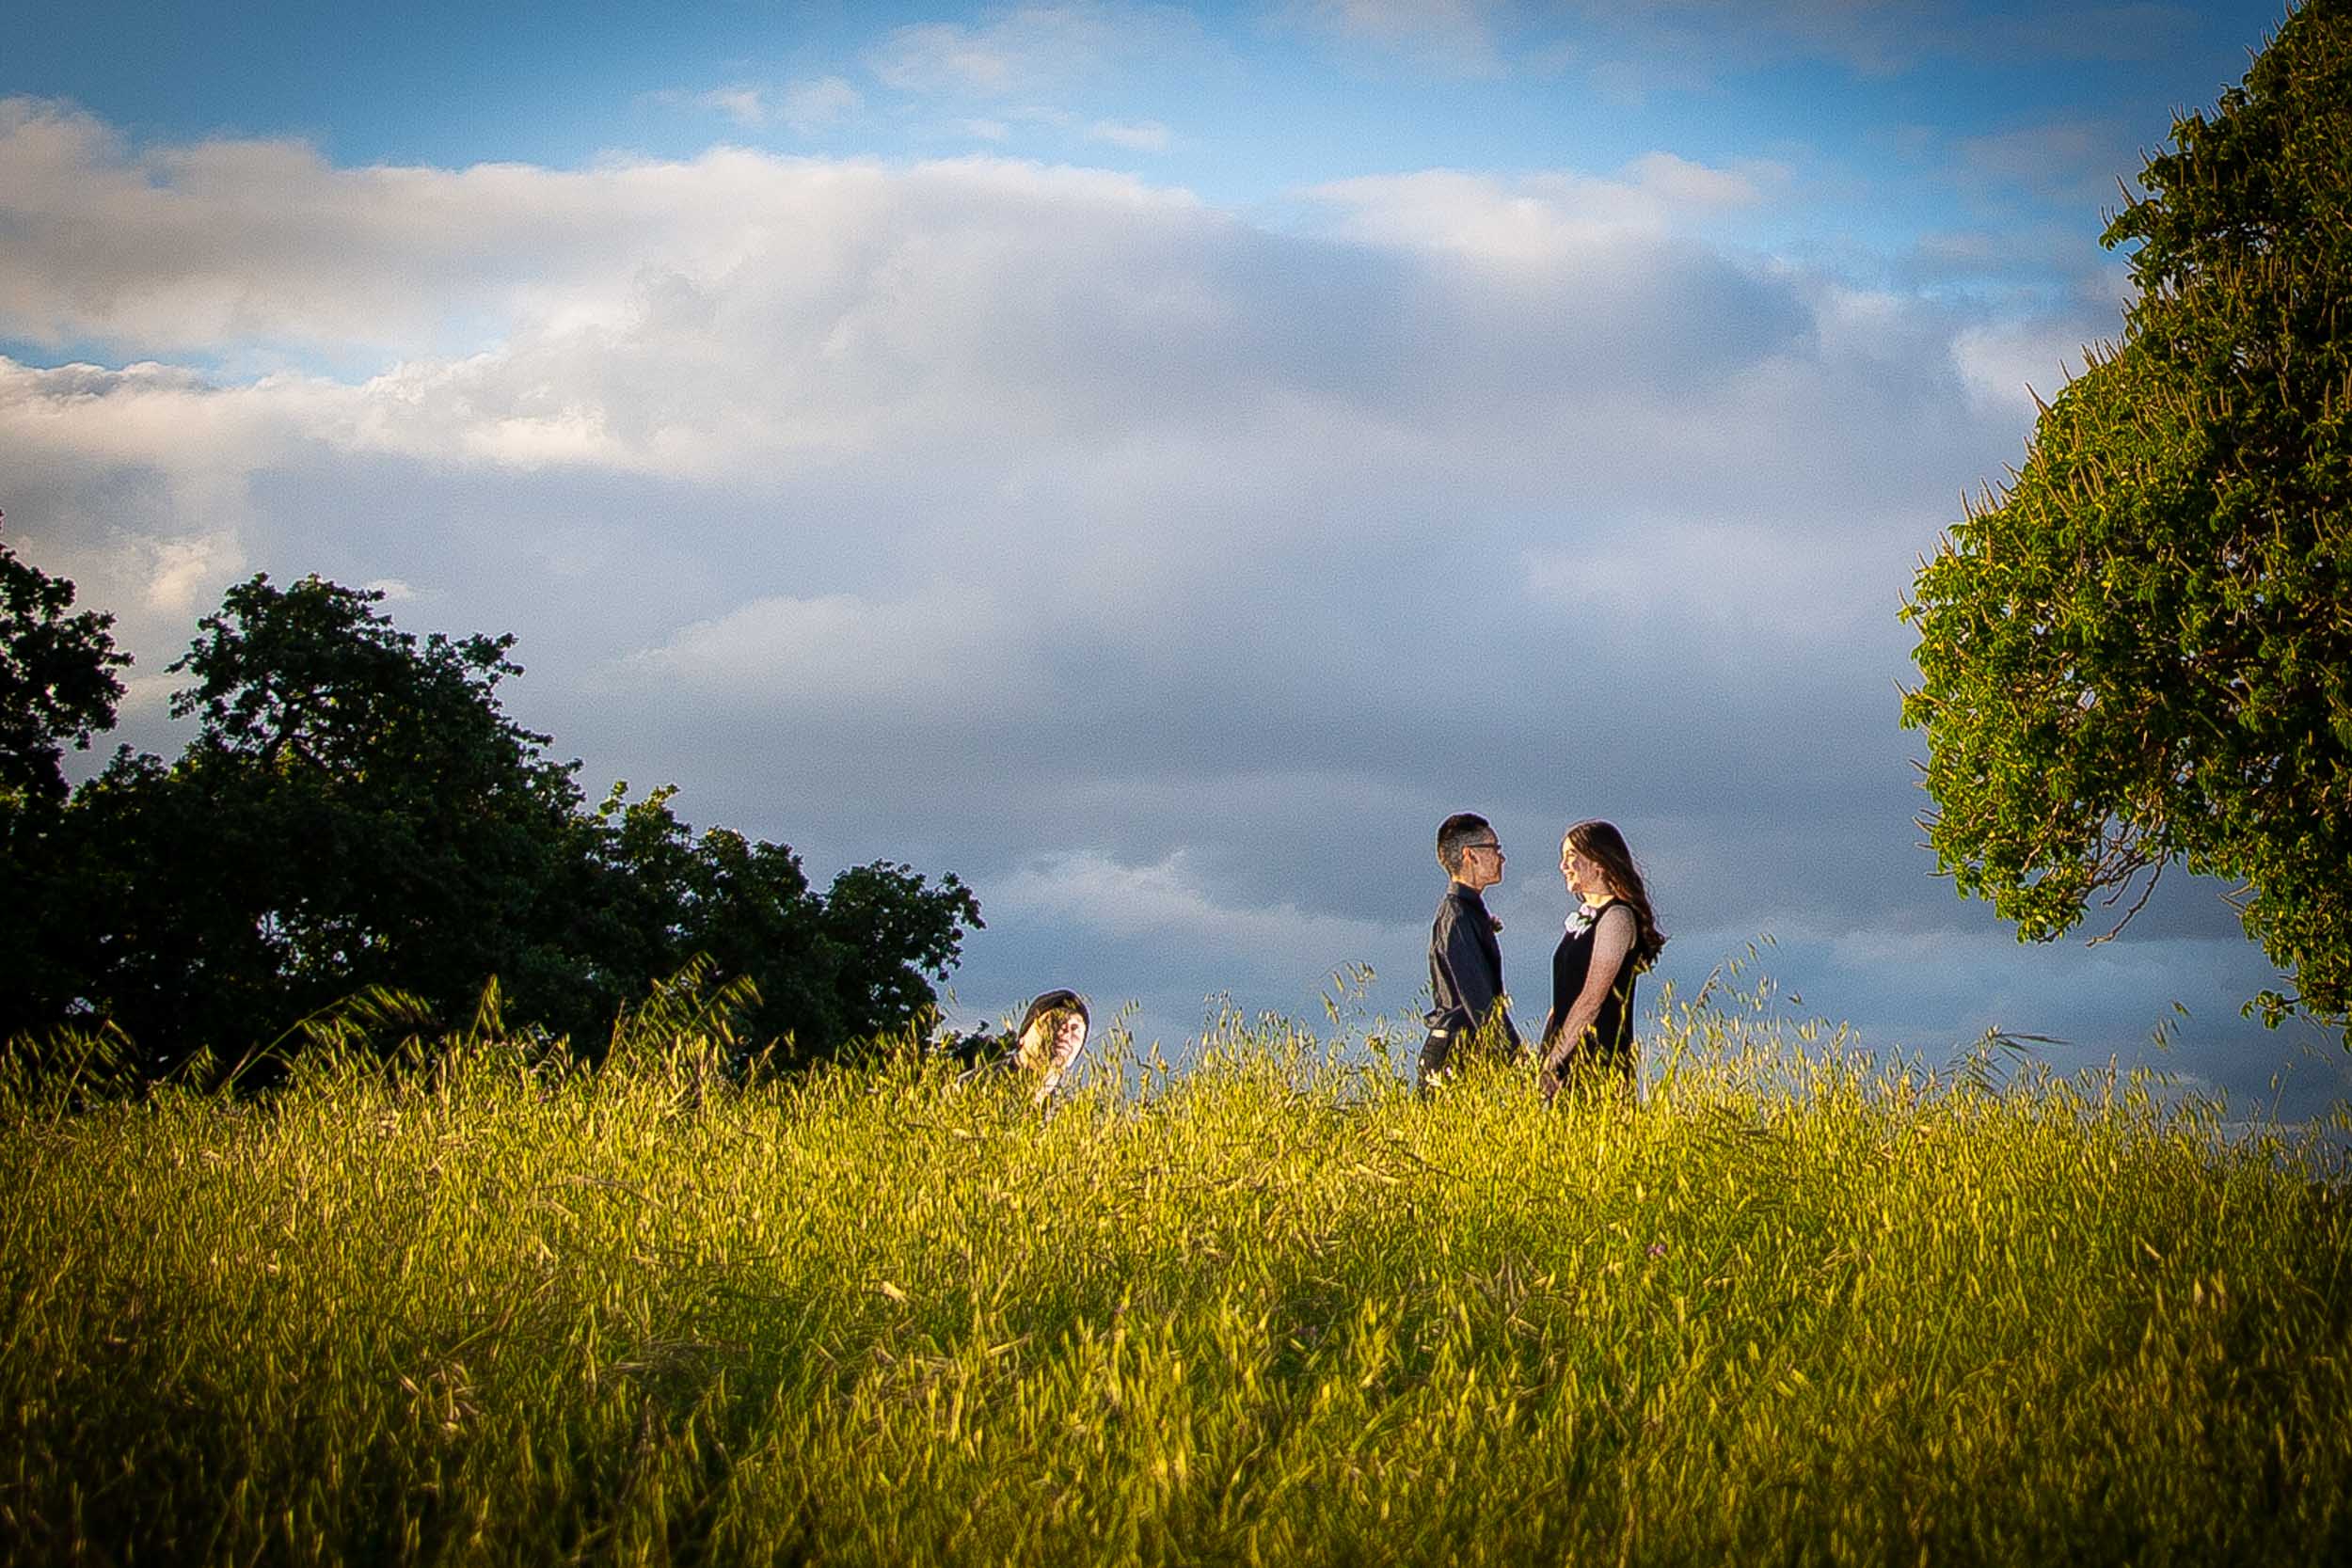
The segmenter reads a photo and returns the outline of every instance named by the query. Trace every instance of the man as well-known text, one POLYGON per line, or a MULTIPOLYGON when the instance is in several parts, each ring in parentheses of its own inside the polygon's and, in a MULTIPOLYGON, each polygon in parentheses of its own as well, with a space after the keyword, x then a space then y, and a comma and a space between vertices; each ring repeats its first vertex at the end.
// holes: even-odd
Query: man
POLYGON ((1444 820, 1437 833, 1437 857, 1451 881, 1434 920, 1428 958, 1435 1006, 1425 1018, 1430 1032, 1421 1053, 1419 1085, 1424 1092, 1476 1052, 1486 1051, 1508 1059, 1524 1050, 1505 1006, 1497 923, 1483 904, 1483 891, 1503 880, 1504 858, 1495 832, 1482 816, 1459 812, 1444 820))

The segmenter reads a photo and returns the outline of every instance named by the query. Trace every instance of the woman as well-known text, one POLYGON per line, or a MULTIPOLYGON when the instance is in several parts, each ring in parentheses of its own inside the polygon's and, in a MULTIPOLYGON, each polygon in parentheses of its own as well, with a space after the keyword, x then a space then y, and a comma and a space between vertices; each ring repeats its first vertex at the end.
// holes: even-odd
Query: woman
POLYGON ((1056 1093, 1085 1047, 1090 1022, 1087 1003, 1073 990, 1052 990, 1037 997, 1025 1014, 1017 1034, 1012 1061, 1020 1071, 1035 1080, 1031 1103, 1041 1107, 1056 1093))
POLYGON ((1564 838, 1561 867, 1567 891, 1579 900, 1553 959, 1554 1000, 1542 1036, 1540 1085, 1549 1104, 1565 1083, 1618 1089, 1630 1098, 1637 1078, 1632 1029, 1635 977, 1653 963, 1666 937, 1658 929, 1644 880, 1620 832, 1607 821, 1588 820, 1570 827, 1564 838))

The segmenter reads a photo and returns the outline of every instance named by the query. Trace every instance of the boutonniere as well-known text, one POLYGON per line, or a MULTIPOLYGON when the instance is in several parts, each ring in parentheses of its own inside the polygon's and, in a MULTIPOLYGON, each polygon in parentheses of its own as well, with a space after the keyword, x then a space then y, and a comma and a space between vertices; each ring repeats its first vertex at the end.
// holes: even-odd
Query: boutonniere
POLYGON ((1570 935, 1581 935, 1590 929, 1599 911, 1596 907, 1581 903, 1578 908, 1570 913, 1565 922, 1565 929, 1570 935))
POLYGON ((1502 921, 1500 917, 1489 915, 1488 919, 1491 929, 1495 934, 1500 935, 1504 928, 1502 921))

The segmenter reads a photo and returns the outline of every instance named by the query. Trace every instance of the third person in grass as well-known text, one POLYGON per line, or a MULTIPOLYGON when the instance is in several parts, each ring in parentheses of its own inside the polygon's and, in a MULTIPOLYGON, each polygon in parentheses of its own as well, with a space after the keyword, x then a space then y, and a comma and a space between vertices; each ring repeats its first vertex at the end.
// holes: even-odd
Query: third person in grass
POLYGON ((1565 1085, 1632 1099, 1638 1075, 1633 1033, 1635 978, 1654 961, 1666 938, 1657 926, 1645 881, 1620 832, 1608 821, 1587 820, 1571 827, 1564 837, 1560 866, 1568 894, 1577 900, 1553 959, 1553 1001, 1541 1038, 1541 1091, 1549 1103, 1565 1085))
POLYGON ((1030 1085, 1032 1103, 1041 1108, 1063 1087, 1087 1042, 1090 1020, 1087 1002, 1072 990, 1057 989, 1041 994, 1029 1005, 1017 1032, 1011 1061, 1030 1085))

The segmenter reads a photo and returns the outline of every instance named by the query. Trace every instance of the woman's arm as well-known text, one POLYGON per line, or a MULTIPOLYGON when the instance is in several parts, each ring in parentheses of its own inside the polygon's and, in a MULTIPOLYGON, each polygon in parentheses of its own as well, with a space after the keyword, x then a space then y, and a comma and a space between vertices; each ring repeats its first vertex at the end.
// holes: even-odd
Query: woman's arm
POLYGON ((1557 1035, 1549 1041, 1543 1071, 1555 1075, 1578 1043, 1595 1023, 1610 991, 1630 954, 1636 931, 1636 918, 1631 910, 1620 902, 1604 911, 1596 928, 1593 954, 1583 983, 1557 1035))

